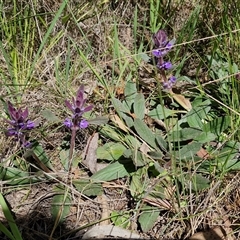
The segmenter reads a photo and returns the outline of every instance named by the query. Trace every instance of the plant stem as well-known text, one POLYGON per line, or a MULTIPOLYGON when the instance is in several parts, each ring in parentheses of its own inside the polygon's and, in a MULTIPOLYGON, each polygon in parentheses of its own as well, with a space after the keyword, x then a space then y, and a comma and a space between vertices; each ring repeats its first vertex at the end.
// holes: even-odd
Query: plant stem
POLYGON ((69 175, 70 177, 72 165, 73 159, 73 153, 75 148, 75 144, 76 132, 77 131, 76 128, 72 128, 71 140, 70 143, 69 158, 69 163, 68 167, 69 175))

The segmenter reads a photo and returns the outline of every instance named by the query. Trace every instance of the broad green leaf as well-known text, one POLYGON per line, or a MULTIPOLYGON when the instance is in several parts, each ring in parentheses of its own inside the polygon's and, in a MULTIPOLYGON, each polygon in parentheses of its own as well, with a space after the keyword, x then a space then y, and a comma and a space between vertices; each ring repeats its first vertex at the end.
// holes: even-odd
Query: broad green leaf
POLYGON ((148 116, 152 117, 154 119, 161 119, 161 120, 170 117, 168 116, 172 116, 177 112, 172 110, 171 110, 167 108, 166 108, 159 104, 155 109, 151 110, 148 114, 148 116))
POLYGON ((47 121, 52 122, 59 122, 61 121, 60 118, 57 117, 52 111, 48 109, 43 109, 45 110, 41 111, 41 114, 47 121))
MULTIPOLYGON (((240 145, 240 143, 238 142, 232 141, 228 141, 224 146, 219 152, 216 159, 217 161, 218 167, 220 167, 220 169, 226 170, 228 169, 229 171, 232 167, 233 168, 236 163, 237 154, 239 153, 240 145)), ((236 168, 237 166, 237 165, 235 166, 236 168)))
POLYGON ((148 207, 148 209, 144 211, 142 211, 140 216, 138 220, 139 223, 143 232, 147 232, 152 229, 152 228, 157 220, 158 217, 160 213, 160 210, 158 208, 154 207, 148 207))
POLYGON ((142 60, 146 62, 149 62, 151 60, 151 56, 150 58, 146 53, 139 53, 138 56, 141 57, 142 60))
POLYGON ((202 143, 197 142, 193 142, 191 143, 186 145, 180 149, 178 153, 178 157, 183 160, 187 159, 191 158, 189 159, 193 158, 194 155, 201 149, 202 145, 202 143))
POLYGON ((65 150, 66 149, 62 149, 59 153, 60 160, 65 170, 68 171, 69 167, 69 149, 65 150))
POLYGON ((133 149, 137 149, 140 148, 141 144, 137 138, 131 135, 126 135, 125 137, 125 141, 124 141, 129 147, 129 148, 133 149))
POLYGON ((111 221, 115 224, 113 225, 125 228, 128 228, 130 225, 131 224, 130 219, 131 216, 130 216, 129 212, 116 211, 112 211, 111 214, 111 221))
POLYGON ((27 172, 25 172, 13 167, 9 167, 5 168, 6 167, 0 167, 0 179, 3 181, 7 181, 3 184, 12 185, 17 185, 33 183, 38 182, 41 180, 36 177, 32 176, 27 172))
POLYGON ((137 92, 136 83, 132 82, 133 81, 128 81, 126 84, 124 91, 125 101, 129 109, 130 109, 132 105, 137 94, 137 92))
POLYGON ((52 169, 52 165, 49 158, 47 156, 44 150, 41 145, 37 142, 35 142, 32 147, 31 150, 31 151, 35 152, 34 153, 43 164, 50 169, 52 169))
POLYGON ((89 124, 94 125, 100 125, 108 123, 109 119, 109 117, 107 116, 99 116, 93 119, 88 119, 89 124))
POLYGON ((230 116, 224 116, 226 117, 221 117, 215 118, 215 119, 211 121, 206 124, 205 125, 203 129, 204 131, 209 132, 209 131, 217 135, 219 135, 230 126, 230 120, 231 120, 230 116))
POLYGON ((29 164, 25 159, 18 156, 14 156, 16 157, 13 159, 14 166, 18 168, 18 169, 24 171, 28 171, 29 169, 30 164, 29 166, 29 164))
POLYGON ((129 80, 126 84, 124 91, 124 95, 126 99, 130 99, 134 100, 135 97, 137 93, 136 83, 130 81, 129 80))
MULTIPOLYGON (((192 190, 196 192, 206 189, 210 187, 210 180, 206 178, 200 174, 196 174, 190 177, 192 178, 188 179, 191 181, 191 186, 192 190)), ((189 188, 189 185, 185 186, 188 188, 189 188)))
POLYGON ((0 203, 1 209, 10 227, 11 231, 10 233, 8 230, 9 229, 5 229, 7 228, 1 224, 0 225, 0 230, 4 230, 3 231, 6 235, 6 236, 10 237, 10 239, 18 240, 22 240, 22 237, 20 232, 16 224, 10 209, 9 208, 2 194, 0 192, 0 203))
POLYGON ((151 171, 151 176, 162 177, 167 175, 168 173, 166 169, 160 166, 160 165, 157 161, 155 162, 151 165, 150 166, 148 170, 150 173, 151 171))
POLYGON ((139 136, 148 144, 155 149, 159 149, 158 148, 155 141, 155 134, 153 134, 153 133, 143 121, 137 118, 134 121, 134 127, 139 136))
POLYGON ((169 140, 172 142, 177 142, 181 141, 192 140, 194 138, 198 137, 202 132, 201 130, 192 128, 185 128, 183 129, 182 129, 178 131, 174 131, 169 134, 169 140))
POLYGON ((203 143, 208 143, 215 140, 216 139, 216 135, 210 132, 203 132, 199 135, 198 135, 195 137, 194 138, 195 141, 203 143))
POLYGON ((227 161, 226 165, 224 170, 227 171, 236 171, 240 170, 240 162, 238 158, 234 158, 236 159, 231 159, 227 161))
POLYGON ((126 149, 126 148, 123 144, 119 143, 111 142, 109 142, 100 147, 98 147, 97 152, 97 158, 100 159, 113 161, 111 160, 118 160, 123 154, 126 149))
POLYGON ((164 155, 161 151, 157 150, 159 151, 154 151, 148 152, 148 155, 152 158, 156 160, 161 160, 163 157, 164 155))
POLYGON ((56 192, 56 195, 53 197, 51 207, 51 212, 54 219, 55 221, 56 219, 57 223, 62 223, 65 217, 70 213, 71 197, 71 196, 65 188, 64 186, 60 185, 54 187, 54 191, 56 192))
POLYGON ((115 98, 113 98, 112 101, 115 108, 120 118, 124 119, 124 120, 129 128, 133 126, 133 121, 132 117, 130 117, 129 113, 131 112, 129 108, 128 110, 128 107, 119 100, 115 98))
POLYGON ((145 99, 143 94, 142 93, 138 93, 135 98, 134 101, 133 107, 134 109, 134 113, 136 116, 138 118, 142 120, 144 118, 145 114, 145 99))
POLYGON ((97 196, 103 194, 103 191, 101 183, 96 183, 94 182, 90 179, 80 179, 78 180, 73 180, 73 184, 79 192, 80 192, 88 196, 97 196))
POLYGON ((103 169, 99 170, 99 171, 91 176, 92 181, 93 180, 104 181, 109 181, 128 176, 131 172, 135 171, 135 168, 131 160, 126 159, 120 162, 121 161, 119 161, 109 164, 108 166, 103 169))
POLYGON ((141 199, 147 188, 150 180, 149 181, 148 174, 148 167, 143 167, 141 168, 140 168, 135 172, 132 175, 132 176, 130 184, 130 192, 133 198, 137 200, 141 199))
POLYGON ((113 97, 112 102, 114 106, 114 107, 119 114, 121 116, 122 116, 121 113, 129 113, 130 111, 130 109, 125 106, 119 99, 114 98, 113 97))
POLYGON ((145 155, 141 152, 138 150, 132 150, 132 159, 135 166, 138 167, 144 166, 151 160, 149 159, 148 159, 146 155, 145 155))
POLYGON ((118 129, 115 128, 109 125, 105 125, 101 127, 100 126, 99 132, 100 130, 100 133, 104 135, 104 136, 116 141, 120 141, 121 143, 122 139, 122 136, 118 133, 118 129))
POLYGON ((158 145, 160 148, 161 149, 165 151, 167 150, 168 143, 167 145, 167 143, 164 139, 160 133, 157 133, 155 137, 156 137, 156 141, 158 145))
POLYGON ((190 127, 202 129, 204 124, 202 120, 207 118, 207 115, 211 108, 210 106, 199 106, 201 107, 196 107, 190 110, 185 116, 190 127))

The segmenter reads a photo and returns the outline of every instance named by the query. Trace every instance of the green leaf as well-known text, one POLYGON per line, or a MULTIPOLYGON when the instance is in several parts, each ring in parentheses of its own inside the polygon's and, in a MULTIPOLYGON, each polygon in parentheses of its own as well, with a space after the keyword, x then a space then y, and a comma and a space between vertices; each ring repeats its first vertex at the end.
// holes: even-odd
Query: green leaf
POLYGON ((135 98, 137 94, 137 92, 136 83, 132 82, 133 81, 128 81, 126 84, 124 91, 125 101, 129 109, 131 108, 135 98))
POLYGON ((62 149, 59 153, 60 160, 63 166, 66 171, 69 169, 69 150, 62 149))
POLYGON ((10 227, 11 231, 11 233, 7 231, 3 228, 1 229, 5 230, 5 233, 10 236, 12 235, 14 238, 12 239, 18 240, 22 240, 22 237, 20 232, 16 224, 10 209, 9 209, 7 204, 2 194, 0 192, 0 205, 6 219, 10 227))
POLYGON ((58 118, 51 110, 47 109, 46 109, 42 111, 41 110, 41 114, 47 121, 52 122, 59 122, 61 121, 60 118, 58 118))
POLYGON ((0 222, 0 232, 1 232, 7 237, 9 238, 7 239, 13 240, 17 240, 15 238, 9 230, 0 222))
POLYGON ((222 170, 230 171, 230 170, 235 168, 239 166, 238 165, 236 159, 239 152, 240 147, 240 143, 235 141, 228 141, 224 146, 219 152, 216 159, 218 167, 222 170))
MULTIPOLYGON (((192 176, 191 177, 190 179, 191 183, 191 187, 193 191, 198 192, 205 189, 209 188, 210 184, 210 180, 204 177, 200 174, 196 174, 192 176)), ((188 185, 187 188, 189 188, 188 185)))
POLYGON ((126 84, 124 91, 124 95, 126 99, 130 99, 134 100, 137 93, 136 83, 130 81, 129 80, 126 84))
POLYGON ((185 116, 190 127, 202 129, 204 124, 202 120, 206 119, 207 117, 207 115, 211 108, 210 106, 199 106, 201 107, 196 107, 190 110, 185 116))
POLYGON ((123 154, 126 149, 126 148, 123 144, 119 143, 111 142, 109 142, 100 147, 98 147, 97 152, 97 158, 100 159, 113 161, 111 160, 118 160, 123 154))
POLYGON ((109 119, 109 117, 107 116, 99 116, 93 119, 88 119, 89 124, 94 125, 100 125, 108 123, 109 119))
POLYGON ((153 134, 153 133, 143 121, 137 118, 134 121, 134 127, 139 136, 148 144, 155 149, 159 149, 156 144, 155 139, 155 134, 153 134))
POLYGON ((143 232, 147 232, 152 229, 152 228, 157 220, 158 217, 160 213, 160 210, 158 208, 154 207, 147 207, 149 208, 145 211, 142 211, 140 216, 138 220, 139 223, 143 232))
POLYGON ((133 164, 130 160, 127 159, 120 162, 120 161, 115 162, 110 164, 106 167, 105 168, 100 170, 96 173, 91 176, 92 181, 93 180, 104 181, 109 181, 128 176, 131 172, 135 171, 135 168, 133 164))
POLYGON ((111 216, 111 221, 113 222, 115 226, 123 227, 124 228, 128 228, 130 225, 131 224, 130 219, 131 216, 130 215, 128 212, 116 211, 112 211, 111 215, 110 218, 111 216))
POLYGON ((203 143, 208 143, 215 140, 216 139, 216 135, 210 132, 203 132, 199 135, 198 135, 195 137, 194 138, 195 141, 203 143))
POLYGON ((230 126, 230 122, 231 120, 230 116, 224 116, 226 117, 221 117, 215 118, 215 119, 211 121, 206 124, 205 123, 204 131, 208 132, 209 131, 217 135, 219 135, 230 126))
POLYGON ((49 158, 47 156, 44 150, 41 145, 37 142, 35 142, 32 147, 31 150, 31 151, 35 152, 34 153, 41 162, 50 169, 53 169, 52 165, 49 158))
POLYGON ((65 188, 65 186, 61 185, 59 185, 54 187, 54 191, 56 192, 56 195, 53 197, 51 207, 51 212, 54 219, 55 220, 56 220, 58 224, 63 222, 64 219, 70 212, 71 196, 65 188))
POLYGON ((154 119, 164 119, 170 117, 168 116, 172 116, 177 112, 172 110, 171 110, 162 106, 163 105, 157 105, 157 107, 149 112, 148 115, 149 116, 153 118, 154 119))
POLYGON ((156 135, 156 141, 158 145, 160 148, 161 149, 165 151, 167 151, 168 144, 167 143, 162 136, 163 135, 157 134, 156 135))
POLYGON ((150 58, 146 53, 142 53, 138 54, 139 58, 140 56, 142 60, 146 62, 149 62, 151 60, 151 56, 150 58))
POLYGON ((149 181, 148 174, 148 167, 141 167, 143 168, 139 168, 136 172, 135 171, 132 175, 130 186, 130 192, 133 198, 137 200, 141 199, 146 190, 150 180, 149 181))
POLYGON ((6 167, 0 167, 0 179, 3 181, 7 181, 3 184, 12 185, 17 185, 33 183, 41 181, 37 178, 33 176, 32 176, 27 172, 25 172, 13 167, 9 167, 5 168, 6 167))
POLYGON ((79 192, 80 192, 88 196, 95 196, 102 195, 103 193, 103 191, 101 183, 96 183, 94 182, 90 179, 81 179, 77 180, 73 180, 73 184, 79 192))
POLYGON ((178 153, 178 157, 183 160, 187 159, 191 158, 189 159, 193 158, 194 155, 201 149, 202 145, 202 143, 197 142, 193 142, 191 143, 186 145, 180 149, 178 153))
POLYGON ((145 155, 141 152, 138 150, 132 150, 132 159, 135 166, 138 167, 144 166, 151 160, 147 158, 146 155, 145 155))
POLYGON ((121 115, 121 113, 129 113, 130 111, 130 109, 125 106, 119 99, 114 98, 113 97, 112 102, 117 112, 119 112, 120 117, 121 115))
POLYGON ((134 101, 134 106, 133 104, 134 111, 134 115, 135 113, 136 117, 142 120, 144 118, 145 114, 145 99, 143 94, 142 93, 138 93, 135 98, 134 101))
POLYGON ((104 135, 106 137, 116 141, 120 141, 121 142, 122 140, 121 135, 116 131, 119 131, 115 128, 109 125, 104 125, 106 126, 103 126, 99 129, 100 133, 104 135))
POLYGON ((129 108, 119 100, 115 98, 114 99, 113 97, 112 102, 120 118, 124 119, 124 120, 129 128, 133 126, 133 121, 132 116, 131 118, 128 114, 131 112, 129 108))
POLYGON ((174 131, 169 134, 169 140, 172 142, 178 142, 182 141, 191 140, 194 138, 195 138, 201 134, 202 132, 201 130, 192 128, 186 128, 182 129, 178 131, 174 131))
POLYGON ((131 135, 126 135, 124 141, 127 145, 128 146, 130 146, 128 147, 132 149, 136 149, 140 148, 141 144, 139 140, 135 137, 131 135))

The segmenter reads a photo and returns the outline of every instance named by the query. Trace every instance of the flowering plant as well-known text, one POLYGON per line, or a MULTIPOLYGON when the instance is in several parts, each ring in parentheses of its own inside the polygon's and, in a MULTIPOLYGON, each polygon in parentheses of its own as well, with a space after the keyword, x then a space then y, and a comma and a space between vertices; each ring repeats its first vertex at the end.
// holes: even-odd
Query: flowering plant
POLYGON ((91 105, 84 107, 85 104, 87 99, 84 99, 84 87, 82 84, 77 92, 76 99, 72 98, 72 103, 71 105, 70 101, 66 100, 65 101, 66 106, 70 109, 73 114, 71 120, 70 118, 66 118, 64 122, 64 125, 69 128, 73 130, 77 130, 81 128, 83 129, 88 127, 88 123, 89 124, 87 120, 82 118, 82 115, 86 112, 90 111, 93 107, 92 105, 91 105))
POLYGON ((90 111, 93 107, 92 105, 86 106, 87 107, 84 106, 87 100, 84 96, 84 87, 85 86, 81 85, 76 95, 76 99, 72 98, 72 104, 70 101, 66 100, 65 99, 65 103, 68 108, 72 113, 73 114, 71 118, 66 118, 64 122, 64 125, 69 128, 70 128, 72 132, 71 137, 70 145, 69 158, 69 163, 68 168, 70 174, 71 172, 71 166, 73 158, 73 152, 75 147, 75 143, 76 133, 78 129, 83 129, 87 128, 89 124, 87 120, 83 118, 83 114, 86 112, 90 111))
POLYGON ((16 141, 20 141, 21 145, 25 147, 30 147, 30 142, 26 141, 26 131, 29 130, 30 130, 36 127, 36 124, 32 121, 28 119, 28 114, 29 114, 28 109, 27 107, 24 111, 20 108, 16 109, 10 101, 8 103, 8 110, 9 116, 11 120, 5 119, 4 120, 12 126, 6 130, 6 135, 9 136, 14 136, 16 141))
POLYGON ((168 38, 166 32, 163 30, 159 30, 158 32, 153 35, 154 48, 155 48, 152 52, 152 53, 155 58, 156 65, 160 72, 163 78, 163 87, 166 89, 171 89, 174 84, 176 81, 177 80, 175 76, 172 76, 167 79, 166 74, 166 70, 168 70, 172 68, 172 63, 168 61, 164 61, 164 57, 172 48, 175 41, 174 40, 168 41, 168 38))

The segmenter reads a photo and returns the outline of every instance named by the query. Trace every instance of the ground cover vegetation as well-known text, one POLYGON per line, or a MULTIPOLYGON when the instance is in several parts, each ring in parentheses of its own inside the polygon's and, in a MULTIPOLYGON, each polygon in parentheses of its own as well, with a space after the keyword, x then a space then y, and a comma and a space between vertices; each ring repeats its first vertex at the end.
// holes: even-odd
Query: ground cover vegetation
POLYGON ((66 1, 15 0, 0 2, 0 63, 0 95, 1 119, 0 152, 1 156, 0 171, 1 190, 0 197, 0 239, 91 239, 95 237, 161 239, 240 239, 240 173, 239 151, 240 147, 239 126, 240 122, 239 99, 240 85, 239 56, 240 50, 239 1, 177 1, 128 1, 110 0, 88 1, 66 1))

